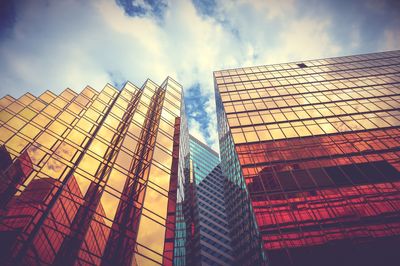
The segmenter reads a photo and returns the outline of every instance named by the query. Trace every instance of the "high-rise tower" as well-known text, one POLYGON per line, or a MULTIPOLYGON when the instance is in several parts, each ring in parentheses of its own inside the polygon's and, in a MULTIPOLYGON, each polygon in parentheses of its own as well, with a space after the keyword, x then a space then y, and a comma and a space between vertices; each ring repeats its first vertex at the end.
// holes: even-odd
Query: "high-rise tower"
POLYGON ((100 93, 87 86, 79 95, 68 88, 57 96, 48 90, 39 97, 35 97, 28 93, 17 99, 7 96, 0 99, 0 200, 1 206, 0 234, 1 260, 3 264, 56 265, 172 265, 175 257, 179 257, 175 247, 178 243, 176 226, 181 214, 178 205, 177 197, 179 186, 189 173, 188 140, 181 85, 168 77, 160 86, 149 80, 140 88, 128 82, 121 91, 108 84, 100 93))
POLYGON ((226 178, 222 175, 218 153, 194 137, 190 135, 190 156, 192 192, 192 208, 194 229, 193 240, 193 265, 233 265, 233 257, 230 236, 230 230, 226 213, 226 200, 224 190, 226 183, 226 178))
POLYGON ((258 232, 261 236, 263 249, 272 265, 397 265, 400 261, 398 248, 400 240, 400 51, 387 52, 263 66, 216 71, 214 75, 222 165, 224 172, 232 184, 232 191, 236 191, 237 200, 232 202, 231 213, 231 226, 238 228, 237 238, 233 239, 236 257, 240 261, 253 251, 245 249, 248 241, 256 243, 258 232))

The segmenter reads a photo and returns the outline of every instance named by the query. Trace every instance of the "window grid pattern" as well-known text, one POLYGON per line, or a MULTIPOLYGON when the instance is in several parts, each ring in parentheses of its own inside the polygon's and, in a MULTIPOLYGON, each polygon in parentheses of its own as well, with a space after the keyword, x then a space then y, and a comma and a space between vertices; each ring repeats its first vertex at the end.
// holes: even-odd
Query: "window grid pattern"
POLYGON ((195 256, 194 260, 197 265, 232 265, 233 261, 231 243, 229 235, 229 226, 227 222, 225 198, 224 193, 225 178, 222 174, 220 167, 219 155, 209 147, 204 144, 191 135, 190 137, 190 156, 192 163, 193 171, 194 195, 194 217, 195 223, 194 242, 195 256))
POLYGON ((305 61, 301 67, 295 63, 227 70, 214 72, 218 108, 218 98, 226 117, 234 145, 262 238, 264 248, 272 263, 286 265, 321 265, 328 257, 333 264, 354 265, 376 265, 382 257, 397 258, 393 246, 399 245, 400 225, 399 221, 400 205, 400 138, 400 51, 317 60, 305 61))
MULTIPOLYGON (((108 264, 103 255, 115 226, 118 206, 123 203, 137 207, 135 236, 129 236, 134 242, 135 247, 129 251, 123 263, 154 264, 172 264, 172 257, 164 254, 164 242, 166 226, 174 232, 175 227, 174 223, 167 223, 167 208, 169 198, 176 202, 176 194, 170 194, 173 141, 175 130, 175 120, 181 116, 182 86, 169 77, 160 86, 148 79, 141 89, 128 82, 120 92, 109 84, 100 93, 87 86, 79 95, 68 88, 57 96, 48 90, 38 97, 28 93, 17 99, 7 95, 0 100, 0 144, 5 152, 1 153, 1 183, 0 190, 4 205, 1 212, 0 235, 10 242, 9 248, 4 258, 16 263, 53 264, 70 237, 79 230, 73 225, 80 208, 86 209, 91 215, 86 217, 84 230, 77 235, 81 241, 74 247, 77 255, 70 258, 74 263, 93 265, 108 264), (149 163, 146 176, 136 181, 142 186, 143 192, 134 202, 124 195, 124 185, 129 178, 133 178, 131 166, 135 158, 140 159, 142 155, 136 151, 139 144, 149 145, 140 138, 141 133, 151 130, 144 125, 150 115, 157 127, 153 129, 153 143, 151 156, 142 159, 149 163), (164 90, 164 99, 156 103, 158 108, 149 110, 157 90, 164 90), (132 110, 130 119, 126 119, 128 108, 132 110), (121 124, 125 128, 122 132, 121 124)), ((71 243, 76 243, 76 236, 71 243)))
POLYGON ((259 232, 250 198, 241 168, 239 158, 235 150, 235 146, 229 126, 220 94, 218 90, 218 86, 215 86, 215 92, 218 126, 219 141, 220 147, 221 168, 223 173, 226 178, 225 191, 227 216, 230 230, 230 234, 233 252, 234 260, 238 265, 267 265, 267 259, 263 251, 261 243, 261 238, 259 232))

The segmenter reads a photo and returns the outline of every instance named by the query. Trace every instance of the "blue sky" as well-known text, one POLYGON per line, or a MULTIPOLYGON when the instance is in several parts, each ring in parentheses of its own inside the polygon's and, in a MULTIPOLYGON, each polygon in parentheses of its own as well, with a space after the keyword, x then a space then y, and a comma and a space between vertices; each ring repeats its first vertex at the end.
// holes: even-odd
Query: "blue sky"
POLYGON ((176 0, 64 0, 60 1, 38 0, 12 1, 2 0, 0 6, 0 97, 9 94, 17 98, 28 91, 37 96, 48 89, 58 93, 68 87, 78 91, 89 85, 100 91, 107 82, 119 87, 128 80, 140 86, 148 77, 160 84, 169 74, 184 86, 191 133, 214 147, 218 148, 212 71, 221 69, 371 52, 400 49, 400 1, 366 0, 362 1, 280 0, 196 0, 190 1, 176 0))

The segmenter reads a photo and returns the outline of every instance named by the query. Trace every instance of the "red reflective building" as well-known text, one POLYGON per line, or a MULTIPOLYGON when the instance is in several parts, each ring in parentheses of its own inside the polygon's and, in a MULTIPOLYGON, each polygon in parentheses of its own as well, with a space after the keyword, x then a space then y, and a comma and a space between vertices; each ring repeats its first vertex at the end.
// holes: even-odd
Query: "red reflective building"
MULTIPOLYGON (((39 178, 31 181, 27 187, 19 194, 13 197, 6 207, 2 212, 2 222, 0 226, 0 237, 3 248, 1 253, 3 262, 12 257, 14 252, 18 250, 32 233, 35 223, 42 211, 46 209, 46 205, 51 200, 60 184, 57 180, 50 178, 39 178)), ((30 247, 27 256, 22 260, 22 264, 35 265, 52 264, 66 236, 72 232, 71 222, 82 203, 82 194, 74 177, 72 177, 65 188, 63 189, 60 197, 55 204, 51 211, 48 219, 44 220, 43 228, 38 234, 30 247)), ((104 211, 101 205, 97 211, 98 215, 93 220, 87 233, 84 244, 85 248, 78 247, 80 260, 89 264, 98 264, 98 256, 100 256, 105 246, 105 240, 109 232, 108 228, 104 224, 104 211)), ((23 173, 31 172, 28 165, 20 166, 18 159, 16 165, 24 169, 23 173)), ((23 156, 27 162, 29 157, 23 156)), ((6 172, 11 173, 12 169, 6 172)))
POLYGON ((230 170, 237 160, 238 175, 230 174, 231 180, 244 180, 264 249, 270 265, 398 265, 400 261, 398 249, 400 242, 400 51, 379 53, 218 71, 214 73, 219 124, 221 151, 231 155, 230 162, 226 160, 225 172, 230 170))

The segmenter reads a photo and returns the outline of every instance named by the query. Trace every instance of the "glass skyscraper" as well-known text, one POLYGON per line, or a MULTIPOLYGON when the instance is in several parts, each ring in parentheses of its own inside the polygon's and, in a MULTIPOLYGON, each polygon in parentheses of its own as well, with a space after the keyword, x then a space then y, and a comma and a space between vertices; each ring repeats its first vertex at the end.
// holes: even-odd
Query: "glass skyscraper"
POLYGON ((400 101, 400 51, 379 53, 216 71, 214 76, 221 163, 217 153, 189 134, 181 85, 169 77, 159 86, 149 79, 140 88, 128 82, 120 91, 108 84, 100 93, 87 86, 80 94, 68 89, 57 95, 48 91, 37 97, 28 93, 17 99, 7 95, 0 99, 0 260, 2 265, 299 265, 397 265, 400 260, 400 101))
POLYGON ((87 86, 79 95, 68 88, 57 96, 48 90, 37 98, 28 93, 17 99, 7 95, 0 100, 0 258, 2 265, 168 265, 185 261, 186 227, 181 224, 183 213, 181 206, 184 199, 182 186, 189 177, 189 145, 181 84, 168 77, 160 86, 148 79, 140 89, 129 82, 120 91, 108 84, 100 93, 87 86))
POLYGON ((253 265, 268 262, 272 265, 398 265, 400 260, 399 248, 400 239, 400 51, 377 53, 216 71, 214 76, 222 166, 237 199, 230 201, 230 226, 234 228, 233 241, 235 260, 251 266, 244 258, 253 258, 253 265), (257 244, 263 245, 257 258, 257 244), (246 245, 254 247, 246 250, 246 245))
POLYGON ((193 260, 191 265, 233 265, 233 260, 229 227, 226 212, 226 202, 224 190, 226 180, 221 171, 219 156, 215 151, 194 137, 190 135, 190 155, 192 191, 192 207, 194 231, 193 236, 193 260))

